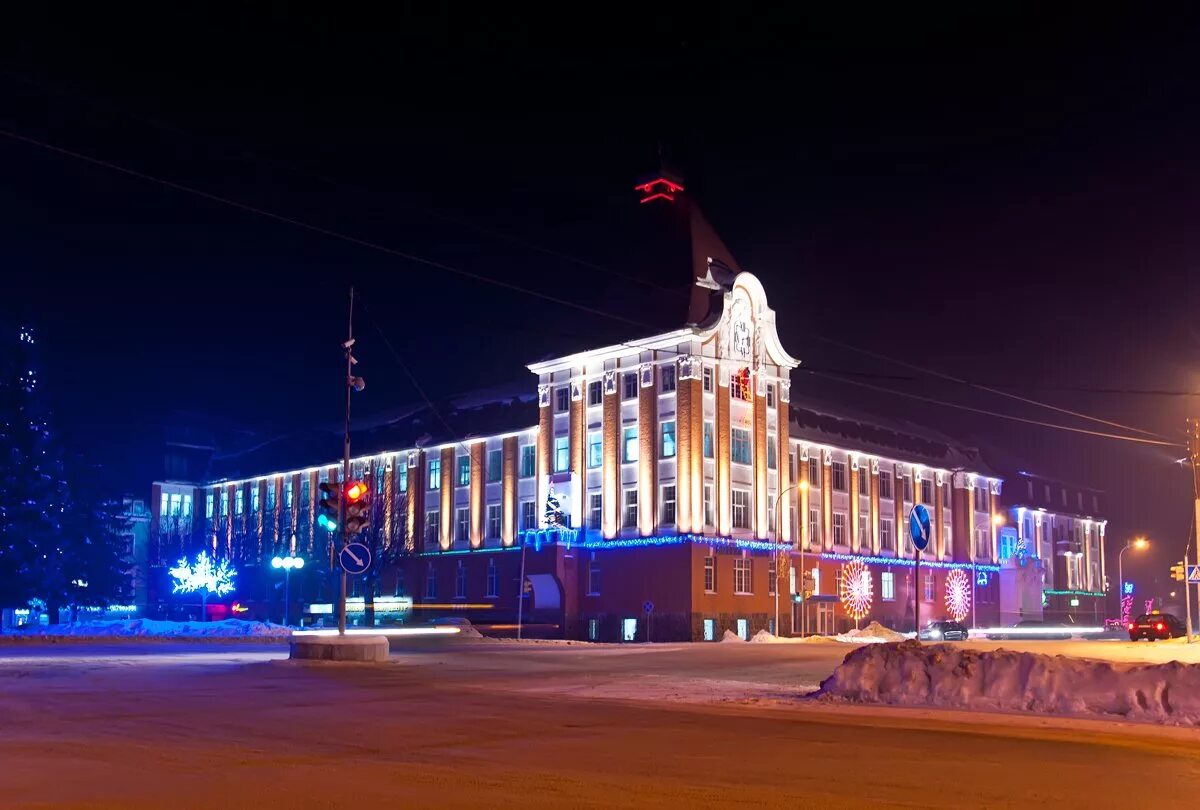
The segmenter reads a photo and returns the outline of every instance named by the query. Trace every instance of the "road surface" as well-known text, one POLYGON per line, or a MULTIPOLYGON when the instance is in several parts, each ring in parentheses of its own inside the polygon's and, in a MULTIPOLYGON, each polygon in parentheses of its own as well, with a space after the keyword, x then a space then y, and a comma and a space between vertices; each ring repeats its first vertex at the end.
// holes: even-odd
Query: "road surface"
POLYGON ((1115 723, 880 709, 845 709, 816 706, 800 697, 833 668, 847 650, 837 645, 677 645, 589 647, 492 643, 397 652, 384 666, 292 663, 279 646, 205 644, 0 647, 0 792, 3 807, 171 808, 492 807, 912 807, 1145 806, 1150 794, 1155 808, 1192 806, 1200 787, 1200 735, 1191 730, 1160 730, 1115 723))

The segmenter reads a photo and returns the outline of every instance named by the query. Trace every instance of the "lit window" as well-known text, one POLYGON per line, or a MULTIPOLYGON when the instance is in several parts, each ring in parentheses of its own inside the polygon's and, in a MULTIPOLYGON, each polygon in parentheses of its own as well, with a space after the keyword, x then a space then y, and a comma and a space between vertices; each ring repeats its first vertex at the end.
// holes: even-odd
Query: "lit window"
POLYGON ((715 620, 711 619, 703 619, 703 641, 715 641, 715 620))
POLYGON ((713 497, 713 486, 710 484, 705 484, 703 490, 703 495, 704 521, 705 525, 711 526, 715 524, 714 506, 713 497))
POLYGON ((569 437, 565 436, 560 436, 554 438, 554 472, 563 472, 567 470, 569 466, 569 437))
POLYGON ((752 463, 750 433, 748 430, 740 428, 733 428, 731 431, 731 459, 733 463, 745 464, 748 465, 752 463))
POLYGON ((704 587, 706 592, 711 593, 716 592, 716 558, 710 555, 704 558, 704 587))
POLYGON ((222 518, 228 515, 229 505, 229 496, 228 491, 223 490, 220 494, 220 512, 222 518))
POLYGON ((710 366, 704 366, 702 370, 702 386, 704 392, 709 393, 714 390, 714 369, 710 366))
POLYGON ((891 518, 881 518, 879 534, 880 536, 880 546, 881 550, 894 551, 894 544, 893 521, 891 518))
MULTIPOLYGON (((256 482, 251 489, 251 513, 258 513, 260 509, 260 487, 256 482)), ((179 499, 179 495, 173 495, 172 498, 175 503, 173 510, 177 515, 178 511, 177 507, 179 499)))
POLYGON ((426 535, 427 543, 431 545, 435 545, 439 542, 440 536, 440 510, 431 510, 426 513, 426 535))
POLYGON ((767 439, 767 465, 768 469, 777 469, 778 464, 777 457, 777 440, 774 435, 768 434, 767 439))
POLYGON ((429 460, 428 465, 428 489, 433 490, 440 489, 441 483, 441 462, 440 458, 434 458, 429 460))
POLYGON ((750 369, 747 367, 738 372, 731 374, 730 381, 730 393, 733 398, 744 401, 750 401, 752 398, 750 369))
POLYGON ((846 529, 846 513, 836 512, 833 515, 832 529, 833 537, 833 544, 836 546, 843 546, 847 544, 846 529))
POLYGON ((521 501, 521 530, 531 530, 537 528, 537 521, 534 501, 531 500, 521 501))
POLYGON ((881 597, 883 601, 894 601, 895 597, 895 590, 894 575, 891 571, 886 571, 881 573, 881 597))
POLYGON ((467 486, 470 484, 471 460, 469 456, 459 456, 457 459, 458 468, 457 473, 458 486, 467 486))
POLYGON ((598 432, 589 433, 588 438, 588 468, 597 468, 602 465, 603 457, 603 441, 602 433, 598 432))
POLYGON ((285 508, 291 509, 293 505, 293 484, 290 480, 285 483, 284 491, 285 495, 285 508))
POLYGON ((638 394, 638 384, 636 372, 625 372, 622 377, 622 396, 623 400, 629 400, 637 398, 638 394))
MULTIPOLYGON (((399 467, 397 477, 397 485, 399 492, 404 493, 408 491, 408 469, 406 464, 399 467)), ((307 496, 305 496, 305 500, 307 500, 307 496)))
POLYGON ((274 511, 276 504, 276 486, 274 481, 270 481, 267 486, 267 509, 270 511, 274 511))
POLYGON ((487 481, 492 483, 497 482, 502 478, 502 451, 498 449, 488 451, 487 464, 487 481))
POLYGON ((561 386, 555 389, 555 411, 561 413, 569 410, 570 394, 569 386, 561 386))
POLYGON ((499 538, 501 534, 502 509, 500 504, 489 504, 487 508, 488 524, 487 537, 494 539, 499 538))
POLYGON ((674 365, 665 365, 660 368, 661 386, 661 390, 664 394, 676 391, 676 369, 674 365))
POLYGON ((768 596, 774 596, 776 592, 778 582, 777 571, 777 557, 773 555, 770 559, 768 565, 768 596))
POLYGON ((676 454, 676 421, 667 421, 662 423, 661 451, 660 458, 673 458, 676 454))
POLYGON ((676 524, 676 487, 673 485, 664 485, 661 490, 661 508, 662 512, 660 524, 669 526, 676 524))
POLYGON ((599 634, 599 620, 595 618, 588 618, 588 637, 590 641, 594 641, 598 640, 599 634))
POLYGON ((235 491, 235 515, 241 515, 244 510, 244 491, 240 488, 235 491))
POLYGON ((624 428, 623 461, 627 463, 637 462, 639 453, 638 430, 638 426, 629 426, 624 428))
POLYGON ((638 493, 636 489, 627 489, 624 493, 624 502, 623 527, 627 529, 636 528, 638 524, 638 493))
POLYGON ((714 445, 714 426, 712 422, 707 421, 703 423, 703 457, 709 459, 714 458, 715 454, 714 445))
POLYGON ((213 517, 214 507, 214 496, 210 492, 206 497, 205 516, 208 520, 213 517))
POLYGON ((744 595, 753 593, 752 574, 752 561, 747 558, 737 558, 733 560, 734 580, 734 590, 735 594, 744 595))
POLYGON ((536 449, 534 445, 530 444, 521 447, 521 466, 520 477, 527 478, 534 476, 536 469, 536 449))
POLYGON ((732 525, 734 529, 750 529, 750 494, 749 490, 741 489, 733 489, 731 492, 732 508, 732 525))
POLYGON ((588 384, 588 407, 602 405, 602 383, 599 379, 588 384))
POLYGON ((928 602, 932 602, 934 598, 935 584, 934 575, 931 573, 925 573, 923 580, 923 601, 928 602))
POLYGON ((589 528, 599 531, 602 527, 602 495, 598 493, 593 493, 589 495, 589 528))

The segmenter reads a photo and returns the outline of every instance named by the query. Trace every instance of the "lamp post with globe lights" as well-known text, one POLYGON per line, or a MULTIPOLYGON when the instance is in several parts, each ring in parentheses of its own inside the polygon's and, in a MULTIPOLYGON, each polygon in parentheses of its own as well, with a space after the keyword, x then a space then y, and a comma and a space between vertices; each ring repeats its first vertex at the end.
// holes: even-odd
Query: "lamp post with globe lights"
POLYGON ((287 627, 290 607, 290 575, 292 571, 302 569, 305 563, 303 558, 290 553, 285 556, 275 556, 271 561, 272 568, 282 569, 285 575, 285 594, 283 616, 283 624, 287 627))
MULTIPOLYGON (((1140 536, 1129 539, 1118 553, 1118 578, 1119 582, 1118 591, 1119 600, 1123 592, 1124 585, 1123 570, 1123 554, 1131 548, 1141 550, 1149 547, 1149 541, 1144 537, 1140 536)), ((1118 616, 1121 612, 1120 600, 1118 604, 1118 616)))

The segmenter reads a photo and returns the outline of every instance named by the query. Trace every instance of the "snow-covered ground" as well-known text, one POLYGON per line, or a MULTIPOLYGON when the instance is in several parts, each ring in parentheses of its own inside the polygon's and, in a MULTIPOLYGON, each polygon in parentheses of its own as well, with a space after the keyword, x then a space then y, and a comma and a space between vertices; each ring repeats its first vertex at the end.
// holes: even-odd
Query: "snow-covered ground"
POLYGON ((144 619, 133 620, 87 621, 77 623, 23 627, 0 634, 0 639, 39 640, 69 639, 150 638, 232 638, 281 639, 290 636, 291 628, 269 623, 231 619, 209 622, 180 622, 144 619))
POLYGON ((1200 665, 1184 663, 1134 664, 1007 650, 976 650, 948 644, 923 645, 913 642, 891 645, 868 645, 853 651, 821 686, 819 699, 910 706, 927 706, 959 709, 1032 712, 1076 716, 1116 717, 1159 724, 1200 726, 1200 665))
MULTIPOLYGON (((749 641, 753 643, 792 644, 828 643, 832 642, 852 644, 899 642, 911 638, 911 634, 907 635, 890 629, 873 621, 864 628, 851 630, 846 633, 832 636, 781 637, 772 634, 765 630, 758 631, 749 641)), ((727 629, 722 641, 740 641, 741 639, 727 629)))

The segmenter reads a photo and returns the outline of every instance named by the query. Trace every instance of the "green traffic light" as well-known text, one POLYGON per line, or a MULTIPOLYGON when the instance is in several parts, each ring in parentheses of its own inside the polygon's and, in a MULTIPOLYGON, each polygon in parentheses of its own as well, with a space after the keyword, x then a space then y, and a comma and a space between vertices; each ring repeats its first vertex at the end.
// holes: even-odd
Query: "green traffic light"
POLYGON ((323 514, 318 517, 318 524, 329 532, 336 531, 337 527, 337 522, 328 516, 323 514))

